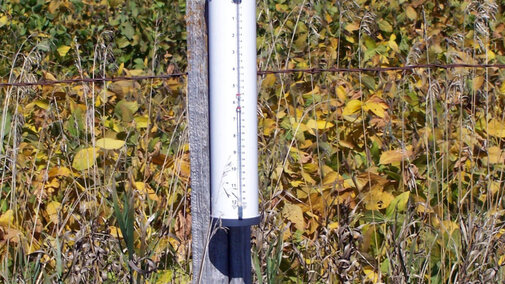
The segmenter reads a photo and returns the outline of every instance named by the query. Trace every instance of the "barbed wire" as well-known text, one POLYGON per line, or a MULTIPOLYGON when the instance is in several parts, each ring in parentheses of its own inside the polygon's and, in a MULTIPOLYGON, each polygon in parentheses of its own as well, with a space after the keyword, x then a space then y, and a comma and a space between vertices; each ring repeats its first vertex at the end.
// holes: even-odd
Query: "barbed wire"
POLYGON ((505 68, 505 64, 473 64, 457 63, 455 64, 428 64, 412 65, 402 66, 380 67, 373 67, 351 68, 330 68, 324 69, 320 68, 304 69, 293 69, 271 70, 262 70, 258 71, 258 75, 274 74, 293 73, 301 72, 306 73, 314 74, 321 73, 347 73, 370 72, 404 71, 419 69, 424 69, 428 68, 439 69, 466 68, 492 68, 503 69, 505 68))
POLYGON ((59 80, 44 81, 32 82, 16 82, 0 83, 0 87, 14 87, 37 86, 42 86, 63 84, 84 83, 110 82, 123 81, 137 81, 153 79, 167 79, 185 76, 188 73, 174 73, 172 74, 151 75, 141 76, 129 76, 113 77, 91 78, 79 78, 59 80))
MULTIPOLYGON (((428 68, 439 69, 468 68, 477 68, 475 69, 490 68, 505 69, 505 64, 473 64, 457 63, 455 64, 427 64, 400 66, 382 67, 343 68, 318 68, 296 69, 260 70, 256 73, 260 76, 271 74, 305 73, 311 74, 328 73, 348 73, 371 72, 405 71, 410 71, 418 69, 424 69, 428 68)), ((79 78, 47 81, 47 80, 35 82, 0 82, 0 87, 18 87, 43 86, 63 84, 84 83, 110 82, 125 81, 137 81, 155 79, 166 79, 182 77, 188 75, 187 71, 182 73, 138 76, 106 77, 98 78, 79 78)))

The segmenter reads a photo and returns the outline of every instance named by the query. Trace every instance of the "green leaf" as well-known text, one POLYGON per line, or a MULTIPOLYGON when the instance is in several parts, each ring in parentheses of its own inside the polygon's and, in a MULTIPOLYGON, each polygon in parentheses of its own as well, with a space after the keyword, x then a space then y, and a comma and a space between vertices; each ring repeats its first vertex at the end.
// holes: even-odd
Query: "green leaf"
POLYGON ((169 269, 165 270, 158 271, 157 274, 159 278, 156 280, 156 284, 169 283, 173 280, 174 272, 173 270, 169 269))
POLYGON ((407 17, 411 20, 416 20, 417 18, 417 13, 413 7, 412 6, 408 6, 406 9, 406 13, 407 17))
POLYGON ((372 77, 367 75, 363 75, 362 77, 362 81, 363 83, 368 89, 375 90, 375 79, 372 77))
POLYGON ((372 50, 376 48, 377 46, 377 45, 373 38, 370 37, 366 35, 363 36, 365 45, 368 48, 366 49, 372 50))
POLYGON ((129 40, 125 37, 121 37, 117 40, 117 44, 120 49, 123 48, 124 48, 130 45, 130 44, 129 40))
POLYGON ((76 137, 76 138, 80 136, 84 129, 84 119, 85 115, 83 110, 79 107, 76 107, 74 111, 70 117, 70 118, 65 124, 65 129, 69 132, 72 137, 76 137))
POLYGON ((390 33, 393 31, 393 28, 391 24, 387 21, 383 19, 382 19, 378 21, 378 25, 380 30, 385 32, 390 33))
POLYGON ((385 215, 378 211, 366 211, 364 214, 363 219, 365 222, 370 223, 376 223, 378 224, 387 222, 388 220, 385 215))
POLYGON ((122 120, 126 122, 130 122, 133 118, 133 114, 137 111, 139 107, 136 101, 130 102, 125 100, 121 100, 116 106, 115 108, 115 112, 118 116, 122 118, 122 120))
POLYGON ((125 36, 130 40, 132 40, 135 32, 132 26, 129 22, 126 22, 122 25, 121 30, 121 34, 125 36))
MULTIPOLYGON (((10 132, 11 126, 11 115, 8 111, 6 114, 5 112, 5 122, 3 119, 4 115, 0 115, 0 126, 3 130, 2 135, 4 136, 0 138, 3 138, 6 134, 10 132)), ((2 146, 3 148, 3 145, 2 146)))
POLYGON ((386 216, 390 218, 392 218, 395 211, 400 212, 405 211, 410 195, 410 191, 406 191, 408 192, 401 193, 400 195, 396 196, 394 200, 390 203, 386 210, 386 216))

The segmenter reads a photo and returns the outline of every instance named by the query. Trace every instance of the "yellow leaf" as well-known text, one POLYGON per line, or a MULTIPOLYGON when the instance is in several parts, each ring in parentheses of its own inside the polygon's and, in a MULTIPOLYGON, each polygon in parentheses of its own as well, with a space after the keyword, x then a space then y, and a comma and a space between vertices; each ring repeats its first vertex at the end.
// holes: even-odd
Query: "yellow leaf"
POLYGON ((310 98, 315 95, 319 95, 321 92, 319 86, 315 86, 312 90, 303 94, 303 97, 306 98, 310 98))
POLYGON ((293 180, 295 181, 290 181, 291 186, 294 187, 298 187, 304 183, 303 181, 299 180, 293 180))
POLYGON ((140 69, 128 70, 125 69, 127 72, 129 76, 140 76, 144 74, 144 71, 140 69))
POLYGON ((416 208, 417 213, 434 213, 434 211, 428 204, 424 203, 418 203, 417 207, 416 208))
POLYGON ((354 180, 350 178, 345 180, 348 183, 353 185, 353 187, 357 186, 357 189, 361 191, 362 190, 363 190, 365 186, 369 183, 369 179, 366 177, 358 177, 354 180), (354 182, 355 180, 356 184, 354 182))
POLYGON ((269 118, 266 118, 262 120, 263 132, 264 135, 266 136, 270 136, 275 129, 276 128, 276 124, 274 120, 269 118))
POLYGON ((376 115, 382 118, 386 117, 385 116, 385 111, 388 107, 385 103, 381 102, 381 100, 377 98, 378 99, 369 100, 363 105, 363 109, 366 111, 370 110, 371 111, 376 115))
POLYGON ((347 189, 352 187, 341 175, 334 171, 332 171, 326 174, 325 175, 323 181, 323 185, 331 185, 331 186, 335 185, 336 189, 339 190, 347 189))
POLYGON ((44 78, 49 81, 55 81, 57 80, 55 76, 54 78, 54 75, 51 74, 51 73, 43 71, 44 78))
POLYGON ((6 25, 8 21, 8 19, 6 15, 2 16, 0 18, 0 27, 2 27, 6 25))
POLYGON ((380 159, 379 163, 383 165, 388 164, 396 164, 406 159, 412 155, 412 146, 407 146, 406 149, 402 150, 403 149, 392 150, 386 151, 382 153, 380 159))
POLYGON ((346 92, 343 86, 339 85, 341 86, 336 87, 336 92, 337 96, 341 101, 345 101, 346 97, 346 92))
POLYGON ((496 146, 493 146, 488 148, 488 155, 487 159, 488 163, 493 164, 504 163, 505 161, 505 155, 503 151, 500 148, 496 146))
POLYGON ((62 204, 56 201, 53 201, 46 205, 46 211, 49 217, 50 221, 54 223, 54 224, 58 224, 59 222, 59 212, 62 204))
POLYGON ((312 185, 315 185, 316 183, 316 181, 306 172, 302 172, 301 174, 304 180, 308 183, 312 185))
POLYGON ((278 12, 286 12, 288 8, 289 7, 285 4, 276 4, 275 7, 278 12))
POLYGON ((67 177, 71 175, 71 170, 65 167, 54 167, 50 169, 48 173, 48 177, 64 176, 67 177))
POLYGON ((356 205, 355 201, 356 195, 353 191, 348 191, 341 194, 339 194, 335 200, 334 204, 340 204, 344 203, 349 205, 351 207, 349 208, 354 208, 356 205))
POLYGON ((452 234, 455 230, 459 230, 459 226, 457 223, 450 220, 443 220, 439 225, 440 229, 444 232, 446 232, 450 234, 452 234))
POLYGON ((337 222, 332 222, 328 224, 327 227, 327 228, 331 230, 333 229, 337 229, 339 227, 339 223, 337 222))
POLYGON ((478 76, 474 78, 473 77, 472 84, 473 90, 475 91, 480 89, 484 82, 484 77, 482 76, 478 76))
MULTIPOLYGON (((140 89, 140 85, 138 82, 134 81, 116 81, 118 82, 114 82, 109 85, 109 90, 114 93, 122 97, 131 94, 136 90, 140 89)), ((125 107, 129 108, 133 108, 133 103, 137 104, 135 103, 137 102, 125 102, 131 104, 132 104, 132 106, 128 105, 125 107)), ((137 110, 131 112, 133 112, 133 113, 137 110)))
POLYGON ((357 23, 351 23, 346 25, 344 29, 351 33, 359 29, 359 23, 355 22, 357 23))
POLYGON ((488 58, 488 61, 490 61, 494 59, 495 59, 496 55, 492 50, 487 50, 486 54, 488 58))
POLYGON ((147 128, 149 123, 149 118, 146 116, 136 116, 138 117, 134 117, 135 125, 137 129, 147 128))
POLYGON ((143 182, 135 182, 135 186, 139 193, 143 195, 147 195, 148 198, 154 201, 160 201, 159 197, 156 195, 155 191, 146 184, 143 182))
POLYGON ((57 49, 57 51, 61 57, 63 57, 67 54, 70 49, 70 46, 63 45, 61 46, 57 49))
POLYGON ((162 270, 157 273, 158 275, 158 277, 156 281, 156 284, 160 284, 171 283, 173 280, 174 282, 174 274, 173 270, 169 270, 162 270))
POLYGON ((270 74, 266 75, 262 82, 262 88, 266 88, 271 87, 275 84, 276 80, 276 78, 275 74, 270 74))
MULTIPOLYGON (((2 232, 1 238, 0 240, 0 244, 3 242, 8 241, 12 244, 19 244, 23 236, 22 232, 14 228, 8 227, 3 229, 0 232, 2 232)), ((35 244, 37 242, 36 240, 31 244, 35 244)))
POLYGON ((53 14, 58 10, 61 5, 61 1, 50 1, 48 7, 48 9, 49 13, 53 14))
POLYGON ((505 124, 503 121, 495 119, 493 119, 488 123, 487 132, 488 134, 492 136, 503 138, 505 138, 505 124))
POLYGON ((363 200, 366 209, 369 210, 378 210, 382 209, 387 208, 394 198, 394 197, 391 193, 383 191, 379 189, 372 189, 371 191, 366 194, 363 200))
POLYGON ((119 238, 122 239, 123 237, 121 230, 115 226, 109 226, 110 234, 112 236, 115 238, 119 238))
POLYGON ((121 148, 125 145, 125 141, 121 140, 118 140, 110 138, 103 138, 96 141, 96 146, 97 146, 103 149, 110 150, 116 150, 121 148))
POLYGON ((51 188, 56 189, 60 187, 60 183, 59 179, 55 178, 51 178, 49 182, 45 184, 45 188, 51 188))
POLYGON ((181 195, 182 194, 177 192, 174 194, 175 193, 170 194, 167 200, 167 201, 166 205, 168 206, 172 206, 176 201, 180 200, 181 195))
POLYGON ((293 131, 298 129, 298 133, 302 134, 307 131, 312 134, 315 135, 312 129, 307 127, 304 123, 300 122, 302 121, 297 122, 294 117, 291 116, 289 119, 291 123, 293 131))
POLYGON ((498 265, 501 266, 505 263, 505 254, 501 256, 498 261, 498 265))
POLYGON ((315 214, 310 211, 305 211, 305 214, 309 216, 310 217, 314 218, 315 220, 319 221, 319 216, 315 214))
POLYGON ((399 52, 399 48, 395 40, 396 38, 397 37, 393 34, 392 34, 389 41, 388 42, 388 46, 393 50, 396 52, 399 52))
POLYGON ((493 194, 497 193, 500 189, 501 187, 500 182, 492 181, 490 183, 489 190, 491 193, 492 194, 493 194))
POLYGON ((505 80, 504 80, 501 85, 499 89, 499 90, 501 94, 505 94, 505 80))
POLYGON ((186 143, 182 145, 180 149, 182 152, 188 152, 190 150, 190 146, 189 143, 186 143))
POLYGON ((479 201, 480 199, 483 203, 484 202, 486 201, 488 197, 488 192, 491 196, 498 192, 500 188, 500 183, 495 181, 491 181, 487 184, 489 184, 489 187, 487 191, 479 196, 479 201))
POLYGON ((190 176, 190 171, 191 171, 189 159, 189 154, 185 153, 182 157, 176 158, 172 166, 173 171, 177 174, 178 177, 184 181, 188 181, 190 176))
POLYGON ((339 142, 338 142, 340 146, 351 149, 354 149, 355 146, 354 145, 352 142, 343 140, 339 140, 339 142))
POLYGON ((283 216, 292 222, 297 230, 302 231, 305 229, 305 223, 303 215, 303 211, 301 207, 300 206, 288 203, 285 203, 282 212, 283 216))
POLYGON ((13 221, 14 223, 14 215, 13 210, 10 209, 8 210, 0 216, 0 226, 6 227, 10 227, 14 226, 13 221))
POLYGON ((41 108, 45 110, 48 110, 49 108, 49 104, 46 102, 39 100, 35 100, 37 101, 32 102, 36 105, 41 108))
POLYGON ((372 268, 368 267, 366 268, 364 268, 363 271, 365 273, 367 280, 368 280, 375 284, 379 282, 379 276, 372 268))
POLYGON ((315 262, 315 259, 305 258, 304 259, 305 263, 308 265, 309 265, 315 262))
POLYGON ((416 20, 417 18, 417 13, 413 7, 412 6, 408 6, 406 9, 406 13, 407 17, 411 20, 416 20))
POLYGON ((343 110, 342 115, 347 116, 345 115, 350 115, 356 112, 361 109, 362 103, 360 100, 350 100, 346 105, 343 110))
POLYGON ((310 119, 306 124, 307 127, 314 129, 316 129, 316 128, 321 130, 326 129, 328 129, 334 126, 334 124, 330 122, 323 120, 317 120, 310 119))
POLYGON ((96 160, 97 151, 95 148, 91 147, 89 148, 81 149, 74 157, 74 159, 72 165, 73 168, 79 171, 82 171, 87 169, 93 166, 96 160))
POLYGON ((326 22, 331 23, 333 22, 333 20, 331 16, 327 13, 325 13, 325 18, 326 22))
POLYGON ((310 188, 305 187, 301 189, 296 189, 296 197, 299 199, 304 199, 308 197, 309 196, 310 188))
POLYGON ((117 74, 119 76, 121 76, 124 70, 124 63, 121 63, 118 69, 117 74))
POLYGON ((505 234, 505 228, 502 228, 496 233, 495 238, 498 239, 503 235, 505 234))
POLYGON ((420 87, 424 86, 424 83, 422 79, 418 79, 420 80, 417 80, 414 86, 417 88, 422 88, 420 87))

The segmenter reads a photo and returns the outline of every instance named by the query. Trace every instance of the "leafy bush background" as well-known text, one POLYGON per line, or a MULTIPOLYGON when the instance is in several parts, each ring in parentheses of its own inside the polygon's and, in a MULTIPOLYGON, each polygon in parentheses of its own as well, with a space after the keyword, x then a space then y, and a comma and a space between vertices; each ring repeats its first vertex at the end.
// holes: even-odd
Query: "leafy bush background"
MULTIPOLYGON (((259 78, 260 172, 262 223, 253 233, 253 262, 258 282, 418 282, 445 283, 479 281, 484 283, 504 281, 505 250, 503 184, 505 124, 503 114, 505 89, 503 69, 460 68, 456 69, 419 69, 411 72, 294 74, 268 75, 259 78)), ((185 115, 185 78, 165 80, 6 88, 0 89, 2 101, 0 224, 0 276, 4 282, 31 281, 70 282, 147 280, 151 282, 188 281, 191 274, 190 249, 189 151, 185 115)), ((365 1, 258 1, 258 65, 260 69, 396 66, 429 63, 505 63, 504 1, 365 1)), ((186 70, 184 1, 20 1, 0 1, 0 76, 4 82, 50 80, 69 78, 173 73, 186 70)))

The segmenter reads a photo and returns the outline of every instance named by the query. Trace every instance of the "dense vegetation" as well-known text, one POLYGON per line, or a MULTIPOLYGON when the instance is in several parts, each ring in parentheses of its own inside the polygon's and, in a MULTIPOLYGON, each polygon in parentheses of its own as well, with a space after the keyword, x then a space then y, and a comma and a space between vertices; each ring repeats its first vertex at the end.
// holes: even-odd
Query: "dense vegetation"
MULTIPOLYGON (((505 153, 505 70, 496 68, 421 69, 409 71, 268 75, 259 77, 260 169, 262 224, 253 230, 253 262, 257 282, 430 283, 499 283, 505 281, 505 214, 504 185, 505 153)), ((0 282, 127 282, 131 279, 159 283, 189 281, 191 273, 189 175, 189 151, 186 122, 185 77, 177 79, 0 88, 2 111, 0 122, 0 282)), ((505 4, 503 0, 430 1, 374 1, 258 0, 258 65, 260 69, 398 66, 431 63, 505 64, 505 4)), ((0 82, 51 80, 69 78, 175 73, 186 69, 184 1, 108 0, 32 0, 0 1, 0 82)))

